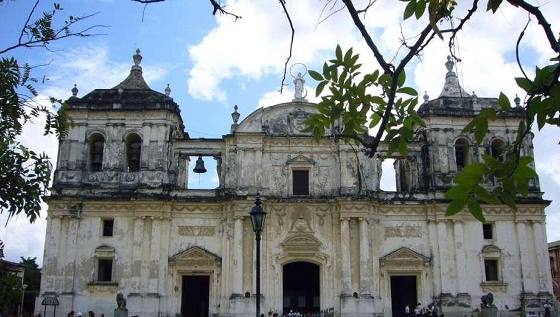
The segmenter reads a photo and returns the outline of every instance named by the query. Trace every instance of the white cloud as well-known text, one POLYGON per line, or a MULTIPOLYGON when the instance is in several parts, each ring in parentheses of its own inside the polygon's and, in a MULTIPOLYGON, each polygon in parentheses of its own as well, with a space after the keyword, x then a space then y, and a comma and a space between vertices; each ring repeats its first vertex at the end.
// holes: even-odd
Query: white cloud
MULTIPOLYGON (((50 96, 71 96, 70 92, 75 83, 80 92, 77 97, 81 97, 87 93, 95 89, 109 89, 114 87, 127 77, 133 64, 132 58, 133 52, 131 52, 129 61, 120 63, 117 63, 109 59, 110 51, 106 45, 100 44, 91 44, 65 50, 52 55, 53 60, 52 65, 56 65, 56 69, 49 72, 47 85, 40 91, 50 96)), ((168 72, 168 66, 146 63, 145 62, 140 64, 143 68, 143 76, 149 86, 151 82, 153 82, 165 77, 168 72)), ((150 87, 158 91, 163 91, 164 87, 150 87)))

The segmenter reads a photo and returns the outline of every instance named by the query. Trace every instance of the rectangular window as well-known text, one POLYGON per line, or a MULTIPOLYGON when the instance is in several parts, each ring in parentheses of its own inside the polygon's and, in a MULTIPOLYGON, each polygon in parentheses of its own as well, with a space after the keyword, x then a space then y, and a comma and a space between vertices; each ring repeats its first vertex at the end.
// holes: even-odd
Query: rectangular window
POLYGON ((293 177, 293 195, 305 195, 305 196, 309 195, 309 171, 307 170, 294 170, 292 175, 293 177))
POLYGON ((112 273, 113 259, 99 259, 98 262, 98 273, 97 280, 100 282, 111 282, 112 280, 112 273))
POLYGON ((102 235, 105 237, 109 237, 113 236, 113 232, 114 220, 112 219, 107 219, 103 220, 103 230, 102 235))
POLYGON ((496 259, 485 259, 484 261, 485 271, 486 281, 499 281, 498 270, 498 260, 496 259))
POLYGON ((483 224, 483 235, 484 239, 493 239, 493 225, 491 224, 483 224))

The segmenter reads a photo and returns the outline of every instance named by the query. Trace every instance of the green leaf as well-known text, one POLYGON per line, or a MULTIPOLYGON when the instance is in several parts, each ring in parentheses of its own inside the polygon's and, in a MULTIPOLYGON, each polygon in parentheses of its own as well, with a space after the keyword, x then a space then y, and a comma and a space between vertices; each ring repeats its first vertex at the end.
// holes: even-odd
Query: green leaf
POLYGON ((324 79, 322 75, 318 72, 313 70, 309 70, 309 74, 311 77, 312 78, 317 81, 323 81, 324 79))
POLYGON ((467 194, 470 190, 471 187, 467 185, 463 184, 457 184, 446 191, 445 196, 446 198, 454 200, 462 199, 466 199, 467 195, 467 194))
POLYGON ((515 80, 518 86, 527 92, 531 92, 534 88, 535 86, 533 83, 533 82, 526 78, 522 77, 516 77, 515 80))
POLYGON ((503 111, 509 111, 511 108, 511 104, 507 96, 502 92, 500 92, 499 99, 499 104, 503 111))
POLYGON ((470 196, 467 200, 468 207, 470 212, 475 218, 481 222, 485 223, 485 219, 483 215, 482 209, 479 203, 475 198, 471 197, 470 196))
POLYGON ((487 173, 488 173, 488 168, 485 164, 481 163, 471 163, 464 167, 462 171, 466 173, 469 173, 479 175, 483 175, 487 173))
POLYGON ((487 11, 491 11, 490 10, 494 13, 496 13, 496 12, 502 1, 503 0, 489 0, 487 6, 487 11))
POLYGON ((416 7, 416 0, 411 0, 407 5, 404 11, 403 16, 403 20, 407 20, 409 18, 415 13, 416 7))
POLYGON ((476 196, 479 199, 491 204, 498 204, 500 203, 499 199, 491 193, 487 191, 487 190, 480 186, 476 186, 473 190, 473 192, 476 196))
POLYGON ((426 7, 426 1, 424 0, 419 0, 416 5, 415 12, 415 16, 417 20, 421 18, 425 11, 426 7))
POLYGON ((345 54, 343 60, 343 64, 347 67, 353 66, 352 65, 352 48, 350 48, 345 54))
POLYGON ((316 96, 319 96, 322 92, 324 89, 324 88, 328 82, 326 81, 322 81, 317 85, 316 90, 316 96))
POLYGON ((342 54, 342 50, 340 46, 341 45, 337 45, 336 49, 335 50, 336 59, 339 61, 341 61, 343 57, 342 54))
POLYGON ((402 87, 397 90, 397 93, 403 93, 412 96, 418 96, 418 94, 416 90, 410 87, 402 87))
POLYGON ((464 208, 466 204, 466 200, 462 199, 464 200, 458 199, 460 200, 453 200, 447 207, 446 213, 445 216, 452 216, 458 213, 464 208))
POLYGON ((403 86, 406 80, 406 74, 404 70, 403 70, 399 73, 397 83, 398 88, 403 86))

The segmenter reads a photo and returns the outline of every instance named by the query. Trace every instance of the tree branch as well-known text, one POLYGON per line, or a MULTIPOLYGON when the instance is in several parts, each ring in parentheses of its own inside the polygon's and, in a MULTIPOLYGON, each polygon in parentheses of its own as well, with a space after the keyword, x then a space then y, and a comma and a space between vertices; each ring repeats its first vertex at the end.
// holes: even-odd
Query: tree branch
MULTIPOLYGON (((11 50, 23 47, 31 48, 32 47, 46 47, 50 41, 57 41, 65 38, 74 37, 87 37, 99 35, 104 35, 102 34, 87 33, 93 29, 101 27, 109 27, 105 25, 94 25, 84 29, 78 32, 70 32, 70 27, 78 22, 87 19, 99 13, 95 13, 93 14, 87 15, 77 18, 69 22, 63 27, 55 31, 52 37, 48 39, 42 38, 38 38, 31 34, 29 36, 27 41, 23 41, 20 37, 18 43, 4 49, 0 50, 0 55, 5 53, 11 50)), ((23 28, 22 33, 28 33, 23 28)))
POLYGON ((291 30, 291 37, 290 42, 289 53, 288 57, 285 62, 283 78, 281 83, 280 92, 281 94, 283 90, 283 88, 286 84, 284 83, 286 79, 288 64, 291 59, 292 55, 293 43, 295 34, 295 30, 290 16, 285 5, 285 0, 279 0, 279 2, 283 9, 290 26, 291 30))
POLYGON ((359 30, 371 51, 372 51, 376 59, 385 73, 392 73, 393 66, 387 63, 384 58, 380 51, 373 41, 369 33, 360 19, 358 13, 353 4, 351 0, 343 0, 354 22, 354 23, 359 30))
POLYGON ((560 41, 557 39, 555 37, 550 24, 539 9, 538 7, 533 6, 522 0, 507 0, 507 2, 516 7, 520 7, 534 16, 535 16, 538 22, 542 27, 552 49, 554 51, 560 55, 560 41))

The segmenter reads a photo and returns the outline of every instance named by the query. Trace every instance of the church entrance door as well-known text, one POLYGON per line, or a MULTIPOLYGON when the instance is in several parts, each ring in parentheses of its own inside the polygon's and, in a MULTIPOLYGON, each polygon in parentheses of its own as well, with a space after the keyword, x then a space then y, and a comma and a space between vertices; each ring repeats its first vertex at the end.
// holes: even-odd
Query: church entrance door
POLYGON ((182 277, 181 317, 207 317, 209 308, 209 294, 210 276, 190 275, 186 275, 182 277))
POLYGON ((409 305, 411 316, 414 316, 414 309, 417 304, 417 289, 416 276, 403 276, 391 276, 391 292, 392 314, 393 317, 405 317, 405 309, 406 305, 409 305))
POLYGON ((303 314, 310 312, 320 312, 320 267, 315 264, 307 262, 293 262, 283 266, 283 311, 286 315, 290 310, 297 311, 303 314))

